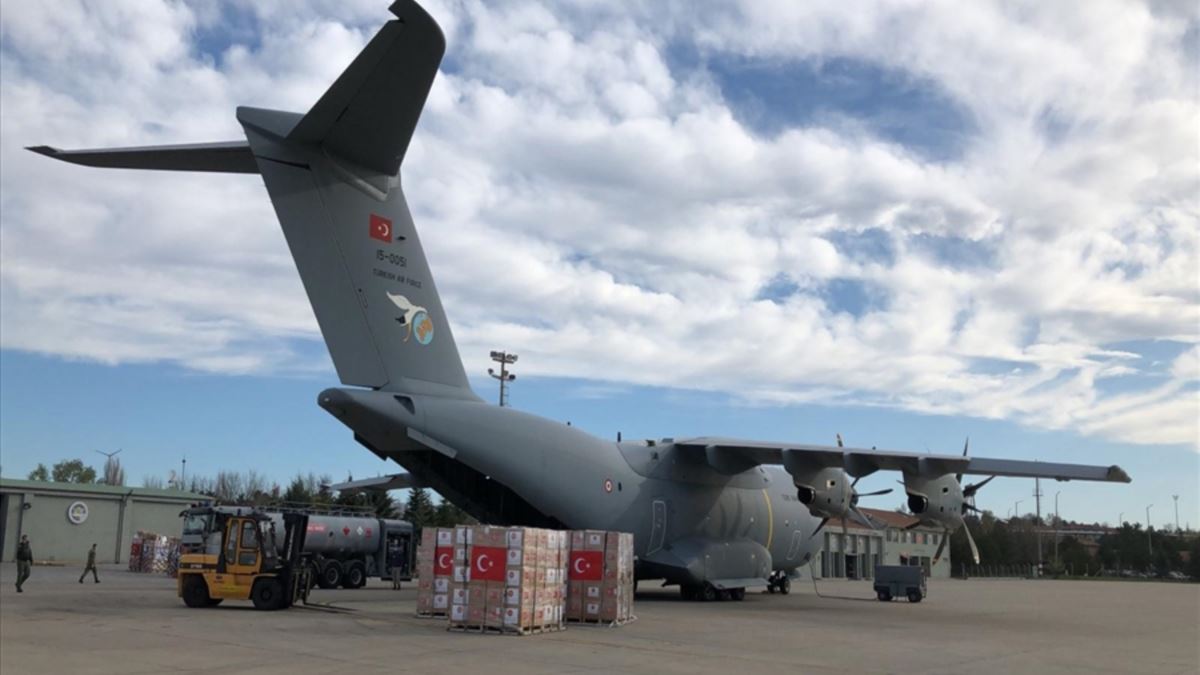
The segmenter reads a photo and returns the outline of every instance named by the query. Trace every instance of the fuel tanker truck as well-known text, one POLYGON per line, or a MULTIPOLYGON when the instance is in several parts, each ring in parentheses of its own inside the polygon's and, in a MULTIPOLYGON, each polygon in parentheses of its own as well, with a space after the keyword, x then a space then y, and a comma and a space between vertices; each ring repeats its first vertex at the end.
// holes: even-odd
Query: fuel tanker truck
MULTIPOLYGON (((239 516, 255 512, 264 514, 271 521, 263 525, 280 533, 285 532, 284 513, 305 513, 308 517, 302 551, 310 562, 310 575, 321 588, 361 588, 370 576, 390 580, 395 572, 401 581, 411 579, 415 549, 413 526, 405 521, 379 518, 367 513, 315 513, 308 509, 277 509, 242 506, 218 506, 206 505, 191 507, 180 514, 184 520, 180 546, 182 553, 206 553, 219 557, 223 532, 217 531, 229 516, 239 516)), ((281 547, 285 538, 280 536, 275 539, 281 547)))

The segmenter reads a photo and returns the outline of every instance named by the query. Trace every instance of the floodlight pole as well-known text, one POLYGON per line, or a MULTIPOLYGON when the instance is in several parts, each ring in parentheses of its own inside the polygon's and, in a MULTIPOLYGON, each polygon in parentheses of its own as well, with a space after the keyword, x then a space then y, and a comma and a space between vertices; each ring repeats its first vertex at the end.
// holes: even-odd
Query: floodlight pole
POLYGON ((1179 496, 1179 494, 1172 495, 1174 502, 1176 532, 1176 536, 1179 536, 1180 532, 1178 510, 1178 500, 1179 496))
POLYGON ((490 358, 500 364, 500 371, 498 374, 491 368, 488 369, 488 375, 500 381, 499 406, 504 407, 507 402, 507 384, 515 379, 515 374, 508 373, 507 369, 508 365, 515 363, 518 359, 518 355, 508 353, 504 351, 491 351, 490 358))

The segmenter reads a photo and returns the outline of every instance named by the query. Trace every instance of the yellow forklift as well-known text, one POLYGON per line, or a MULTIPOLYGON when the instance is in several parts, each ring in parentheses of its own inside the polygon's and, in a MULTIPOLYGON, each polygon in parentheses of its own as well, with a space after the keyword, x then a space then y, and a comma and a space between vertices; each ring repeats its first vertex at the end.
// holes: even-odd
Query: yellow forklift
POLYGON ((210 531, 221 534, 220 538, 196 550, 181 552, 177 584, 178 594, 189 608, 210 607, 220 604, 224 599, 251 600, 258 610, 286 609, 298 601, 306 601, 310 584, 310 565, 302 552, 307 529, 308 516, 304 514, 286 514, 282 516, 284 531, 281 546, 274 520, 267 514, 250 508, 205 507, 189 509, 186 513, 189 519, 208 520, 210 531))

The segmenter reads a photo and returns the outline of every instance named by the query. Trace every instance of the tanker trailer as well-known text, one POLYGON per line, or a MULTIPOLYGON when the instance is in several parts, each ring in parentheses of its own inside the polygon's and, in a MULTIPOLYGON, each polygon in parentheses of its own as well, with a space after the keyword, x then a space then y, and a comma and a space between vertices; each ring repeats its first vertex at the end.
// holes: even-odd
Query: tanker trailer
MULTIPOLYGON (((405 521, 379 518, 368 514, 330 514, 312 513, 313 509, 288 509, 276 510, 266 508, 259 511, 269 517, 275 530, 281 534, 284 530, 283 512, 301 512, 309 515, 303 553, 310 554, 312 576, 321 588, 360 588, 372 576, 390 580, 393 568, 397 568, 401 579, 410 579, 415 548, 412 525, 405 521)), ((182 552, 208 552, 214 555, 220 555, 220 533, 212 536, 217 513, 237 515, 254 511, 250 506, 199 506, 181 512, 184 522, 181 545, 182 552)))

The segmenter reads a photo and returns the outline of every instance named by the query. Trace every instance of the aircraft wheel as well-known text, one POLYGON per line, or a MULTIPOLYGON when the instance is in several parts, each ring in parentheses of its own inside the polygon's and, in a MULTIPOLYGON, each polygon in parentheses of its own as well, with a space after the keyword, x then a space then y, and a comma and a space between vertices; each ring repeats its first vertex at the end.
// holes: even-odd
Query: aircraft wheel
POLYGON ((715 601, 718 597, 718 592, 716 588, 710 584, 705 584, 701 593, 701 599, 705 601, 715 601))
POLYGON ((733 599, 732 590, 730 589, 721 589, 718 593, 719 600, 723 601, 727 601, 733 599))
POLYGON ((743 601, 745 598, 746 592, 745 588, 736 588, 729 591, 731 599, 735 601, 743 601))
POLYGON ((324 589, 330 589, 335 588, 341 584, 343 576, 343 568, 340 562, 333 560, 327 560, 321 568, 320 572, 317 577, 317 584, 324 589))
POLYGON ((680 594, 682 599, 686 601, 694 601, 699 599, 699 595, 698 588, 692 585, 684 584, 680 584, 680 594))
POLYGON ((263 610, 274 610, 283 607, 283 587, 278 579, 266 578, 258 581, 252 589, 251 598, 256 609, 263 610))
POLYGON ((790 593, 791 582, 789 577, 784 576, 779 580, 778 584, 779 592, 784 595, 786 595, 790 593))
POLYGON ((198 608, 210 606, 211 599, 208 592, 206 584, 199 575, 191 574, 183 581, 182 596, 185 605, 191 608, 198 608))

